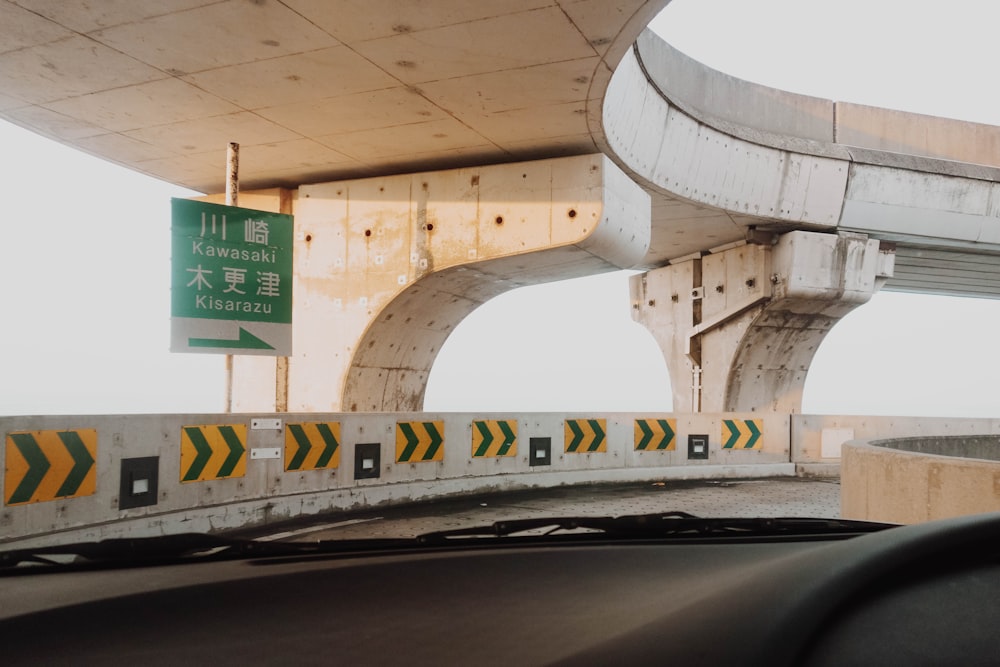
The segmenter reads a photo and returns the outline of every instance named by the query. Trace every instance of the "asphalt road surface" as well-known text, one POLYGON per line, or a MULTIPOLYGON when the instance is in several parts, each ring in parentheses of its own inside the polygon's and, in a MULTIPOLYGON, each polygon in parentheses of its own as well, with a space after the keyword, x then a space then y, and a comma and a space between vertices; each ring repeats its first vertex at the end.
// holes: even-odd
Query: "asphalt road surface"
POLYGON ((461 497, 349 512, 340 512, 301 518, 241 532, 246 536, 260 539, 302 541, 414 536, 425 532, 490 524, 499 520, 522 518, 567 516, 609 516, 680 511, 704 517, 810 517, 836 518, 840 516, 840 480, 831 479, 772 478, 771 479, 674 481, 570 486, 461 497))

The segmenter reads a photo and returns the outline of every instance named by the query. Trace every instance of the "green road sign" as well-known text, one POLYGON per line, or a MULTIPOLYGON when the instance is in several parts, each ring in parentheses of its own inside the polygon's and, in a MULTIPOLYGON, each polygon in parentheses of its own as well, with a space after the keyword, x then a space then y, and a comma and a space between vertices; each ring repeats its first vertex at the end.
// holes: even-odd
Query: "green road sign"
POLYGON ((291 355, 293 216, 182 199, 172 199, 171 350, 177 352, 199 352, 287 356, 291 355))

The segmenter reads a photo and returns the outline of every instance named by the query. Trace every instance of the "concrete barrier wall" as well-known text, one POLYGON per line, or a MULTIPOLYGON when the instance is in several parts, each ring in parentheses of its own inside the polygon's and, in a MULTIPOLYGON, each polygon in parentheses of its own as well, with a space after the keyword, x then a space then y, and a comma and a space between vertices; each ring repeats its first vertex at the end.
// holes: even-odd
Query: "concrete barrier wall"
POLYGON ((793 475, 812 466, 836 475, 844 441, 866 437, 999 433, 998 421, 768 414, 660 414, 274 413, 222 415, 218 414, 0 417, 5 472, 0 484, 0 546, 62 540, 84 540, 193 531, 226 530, 328 511, 364 508, 447 495, 578 483, 793 475))
POLYGON ((1000 165, 1000 130, 995 126, 838 101, 836 105, 836 141, 841 144, 866 148, 876 151, 906 154, 995 167, 1000 165))
POLYGON ((65 540, 231 529, 330 510, 360 508, 453 494, 598 481, 791 475, 789 415, 545 414, 489 415, 417 413, 74 416, 0 417, 5 465, 0 512, 0 545, 51 541, 53 533, 65 540))
POLYGON ((742 80, 710 68, 687 56, 647 29, 636 42, 639 57, 652 83, 678 108, 709 126, 751 142, 782 149, 862 162, 927 169, 984 178, 996 175, 994 170, 968 169, 973 166, 1000 167, 1000 127, 801 95, 742 80), (935 164, 919 161, 921 157, 931 159, 935 164), (948 166, 939 161, 962 163, 948 166), (904 155, 912 159, 899 162, 904 155))
POLYGON ((1000 446, 997 436, 951 436, 927 438, 907 438, 889 441, 882 440, 854 441, 844 445, 841 472, 842 517, 896 523, 912 523, 978 513, 1000 511, 1000 463, 996 451, 1000 446), (992 459, 962 457, 986 454, 992 459))
POLYGON ((842 444, 852 440, 863 440, 910 436, 918 436, 922 439, 932 436, 944 437, 1000 434, 1000 420, 920 417, 863 416, 812 415, 792 415, 792 461, 801 464, 840 464, 842 444))

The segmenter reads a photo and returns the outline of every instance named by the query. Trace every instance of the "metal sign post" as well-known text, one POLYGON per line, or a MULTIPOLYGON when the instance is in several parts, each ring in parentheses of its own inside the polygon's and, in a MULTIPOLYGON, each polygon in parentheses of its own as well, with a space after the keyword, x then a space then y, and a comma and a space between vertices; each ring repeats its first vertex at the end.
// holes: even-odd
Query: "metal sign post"
MULTIPOLYGON (((239 179, 239 144, 235 142, 229 142, 227 149, 227 153, 226 206, 238 207, 239 179)), ((225 387, 224 406, 224 413, 232 413, 232 405, 234 370, 234 360, 232 354, 226 354, 225 359, 225 376, 224 383, 225 387)))

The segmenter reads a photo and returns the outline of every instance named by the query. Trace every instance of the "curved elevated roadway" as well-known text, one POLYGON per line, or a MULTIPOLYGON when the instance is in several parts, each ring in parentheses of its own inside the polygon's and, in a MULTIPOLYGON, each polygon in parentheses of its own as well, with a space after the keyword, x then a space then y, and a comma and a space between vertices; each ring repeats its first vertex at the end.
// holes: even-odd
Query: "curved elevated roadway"
POLYGON ((624 59, 610 84, 604 107, 605 148, 638 181, 654 193, 652 245, 648 260, 651 265, 747 238, 750 230, 784 232, 791 229, 858 231, 896 246, 895 274, 886 289, 996 297, 1000 288, 1000 168, 1000 128, 797 95, 742 81, 710 69, 690 59, 647 30, 624 59))

